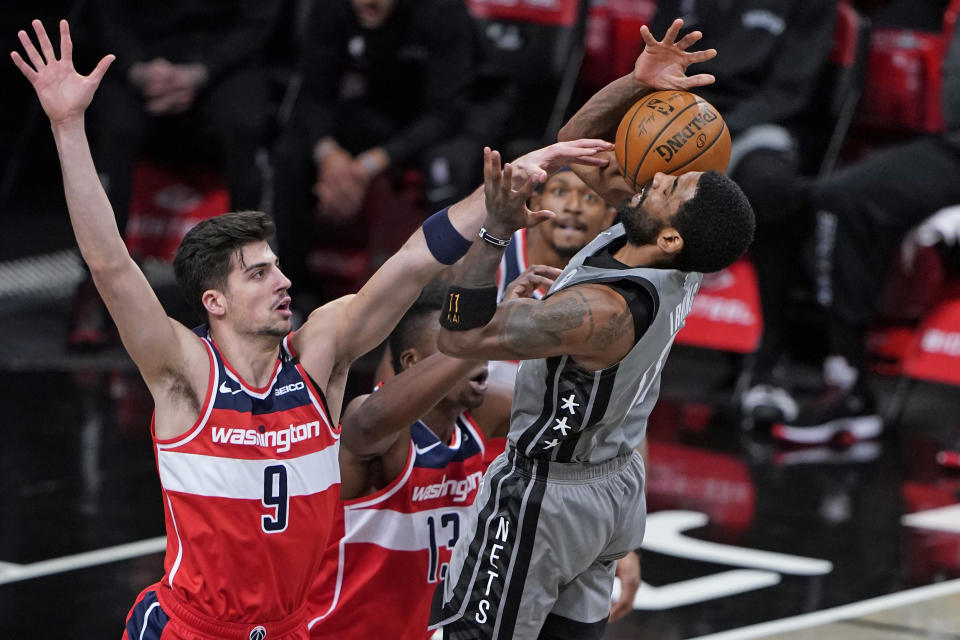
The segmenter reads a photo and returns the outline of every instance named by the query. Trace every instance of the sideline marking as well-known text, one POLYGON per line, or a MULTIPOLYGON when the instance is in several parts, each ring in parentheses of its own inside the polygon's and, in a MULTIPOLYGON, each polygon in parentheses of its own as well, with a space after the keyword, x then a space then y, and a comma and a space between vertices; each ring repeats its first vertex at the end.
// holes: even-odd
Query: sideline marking
POLYGON ((88 567, 165 551, 166 545, 166 537, 162 536, 76 554, 27 564, 0 563, 0 585, 88 567))
MULTIPOLYGON (((728 571, 661 586, 654 586, 642 581, 633 603, 633 610, 665 610, 703 602, 772 586, 780 583, 781 577, 778 573, 745 569, 728 571)), ((618 600, 620 587, 619 579, 615 579, 613 598, 618 600)))
POLYGON ((929 585, 873 598, 837 607, 753 625, 733 630, 696 637, 690 640, 744 640, 760 638, 850 619, 943 596, 960 593, 960 578, 950 581, 929 585))
POLYGON ((708 515, 699 512, 678 510, 652 512, 648 517, 642 548, 671 556, 754 569, 773 571, 794 575, 804 575, 808 576, 828 574, 832 571, 832 563, 825 560, 766 551, 712 542, 686 536, 682 532, 704 526, 709 522, 708 515))

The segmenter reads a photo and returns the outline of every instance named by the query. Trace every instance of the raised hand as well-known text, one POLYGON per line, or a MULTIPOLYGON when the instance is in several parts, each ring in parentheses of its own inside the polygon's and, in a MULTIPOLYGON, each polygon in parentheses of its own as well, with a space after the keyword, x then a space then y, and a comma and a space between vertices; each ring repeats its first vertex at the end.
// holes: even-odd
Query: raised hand
POLYGON ((614 145, 607 141, 599 139, 578 139, 553 144, 527 153, 511 163, 514 169, 514 177, 529 177, 539 183, 545 182, 549 175, 564 167, 574 164, 602 167, 607 165, 609 161, 601 152, 613 150, 614 145))
POLYGON ((636 61, 633 73, 634 79, 654 89, 680 89, 685 90, 713 83, 716 79, 710 74, 685 75, 687 68, 692 64, 707 61, 718 55, 715 49, 687 52, 688 48, 701 39, 702 33, 698 31, 691 32, 678 41, 676 39, 683 25, 682 19, 677 18, 671 25, 661 41, 656 40, 646 25, 641 27, 641 34, 645 44, 645 48, 636 61))
POLYGON ((13 61, 35 89, 43 109, 53 124, 60 124, 82 117, 103 77, 116 56, 106 55, 88 76, 81 75, 74 69, 72 57, 72 45, 68 23, 64 20, 60 20, 60 60, 56 56, 53 46, 40 20, 33 20, 32 24, 40 47, 39 53, 26 31, 20 30, 18 35, 30 64, 25 61, 18 52, 14 51, 10 54, 13 61))
POLYGON ((527 201, 539 182, 532 176, 519 174, 509 162, 501 168, 500 153, 487 147, 484 151, 484 190, 487 212, 486 229, 499 238, 506 238, 516 230, 537 224, 545 219, 555 217, 555 213, 548 210, 532 211, 527 207, 527 201))

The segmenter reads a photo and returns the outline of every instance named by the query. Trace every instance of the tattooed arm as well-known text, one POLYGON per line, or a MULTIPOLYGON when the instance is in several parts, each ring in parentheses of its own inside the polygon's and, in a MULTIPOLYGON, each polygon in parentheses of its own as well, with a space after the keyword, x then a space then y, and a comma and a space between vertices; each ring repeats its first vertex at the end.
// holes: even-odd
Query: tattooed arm
MULTIPOLYGON (((631 314, 623 297, 605 285, 586 284, 571 287, 541 301, 523 298, 503 302, 486 325, 468 330, 451 331, 442 327, 438 337, 438 347, 443 353, 460 358, 497 360, 516 359, 532 359, 564 354, 575 356, 581 365, 591 369, 603 368, 622 358, 633 345, 633 324, 631 314)), ((498 238, 507 239, 518 228, 529 225, 530 220, 555 215, 548 211, 531 212, 525 204, 535 185, 529 177, 515 171, 509 163, 501 168, 499 153, 484 149, 484 195, 488 214, 483 228, 498 238)), ((475 242, 466 255, 456 281, 457 286, 472 289, 487 288, 493 285, 503 249, 481 240, 475 242)))
MULTIPOLYGON (((690 52, 686 50, 703 36, 699 31, 691 32, 677 42, 676 38, 684 22, 678 18, 668 29, 662 41, 656 40, 645 25, 640 29, 646 47, 637 59, 633 72, 609 84, 593 96, 588 101, 559 132, 558 140, 564 141, 584 137, 613 139, 621 118, 628 108, 643 96, 655 90, 674 89, 686 90, 712 83, 715 78, 710 74, 686 75, 686 70, 689 65, 716 57, 716 49, 690 52)), ((613 152, 606 152, 609 162, 604 166, 570 166, 577 175, 612 206, 616 206, 633 195, 633 189, 622 176, 613 152)))
POLYGON ((490 322, 485 326, 467 331, 441 331, 438 340, 440 350, 455 357, 497 360, 533 359, 567 354, 574 357, 581 366, 591 370, 598 370, 614 364, 624 357, 634 344, 634 327, 631 313, 622 297, 607 286, 594 284, 572 286, 543 300, 518 299, 500 305, 490 322))

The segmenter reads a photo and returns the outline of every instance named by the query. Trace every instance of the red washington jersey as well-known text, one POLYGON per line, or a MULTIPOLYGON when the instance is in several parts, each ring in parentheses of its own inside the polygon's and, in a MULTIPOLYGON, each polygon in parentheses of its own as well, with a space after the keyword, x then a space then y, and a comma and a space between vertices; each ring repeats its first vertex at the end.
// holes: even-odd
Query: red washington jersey
POLYGON ((461 531, 461 523, 478 490, 483 470, 484 439, 472 417, 466 412, 459 417, 450 444, 444 443, 420 420, 411 426, 410 450, 404 471, 388 486, 371 495, 343 502, 338 523, 342 537, 328 546, 322 569, 310 598, 310 637, 315 638, 422 640, 432 637, 427 628, 430 605, 435 587, 443 581, 452 550, 461 531))
POLYGON ((208 350, 211 366, 208 388, 197 423, 179 437, 163 440, 154 438, 165 509, 167 544, 161 588, 170 588, 178 601, 190 610, 225 622, 270 622, 290 616, 304 605, 333 525, 339 494, 339 430, 332 425, 324 397, 292 353, 288 336, 283 341, 270 383, 258 389, 243 381, 221 354, 203 326, 196 330, 208 350))

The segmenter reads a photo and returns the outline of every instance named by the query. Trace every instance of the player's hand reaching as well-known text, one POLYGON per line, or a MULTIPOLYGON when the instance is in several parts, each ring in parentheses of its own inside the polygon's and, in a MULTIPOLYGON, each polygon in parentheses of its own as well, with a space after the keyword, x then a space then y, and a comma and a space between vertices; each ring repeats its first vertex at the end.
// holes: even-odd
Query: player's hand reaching
POLYGON ((530 152, 518 158, 512 164, 515 178, 529 176, 542 183, 552 174, 559 170, 572 164, 602 167, 608 165, 609 157, 601 152, 613 150, 614 145, 607 141, 599 139, 579 139, 552 144, 530 152))
POLYGON ((502 166, 499 152, 486 147, 484 151, 484 191, 487 213, 484 228, 496 237, 507 238, 518 229, 536 225, 545 219, 555 217, 555 213, 549 210, 531 211, 526 204, 540 180, 540 176, 531 176, 516 170, 510 162, 502 166))
POLYGON ((532 265, 513 281, 507 285, 502 302, 522 298, 530 298, 539 288, 545 292, 550 288, 555 280, 561 273, 561 269, 545 265, 532 265))
POLYGON ((698 31, 691 32, 678 41, 676 39, 683 25, 683 20, 678 18, 671 24, 662 40, 658 41, 644 24, 641 28, 641 34, 645 44, 645 48, 636 61, 633 76, 636 81, 656 90, 675 89, 688 90, 713 83, 716 79, 710 74, 686 75, 687 68, 692 64, 707 61, 718 55, 715 49, 690 52, 686 50, 702 38, 702 33, 698 31))
POLYGON ((38 51, 27 33, 22 30, 17 33, 29 62, 29 65, 17 51, 11 52, 12 60, 33 86, 44 110, 53 125, 60 124, 82 117, 105 73, 115 58, 112 54, 105 56, 88 76, 81 75, 74 69, 72 57, 72 45, 68 23, 64 19, 59 22, 61 57, 57 59, 53 46, 40 20, 33 20, 32 24, 40 47, 38 51))

